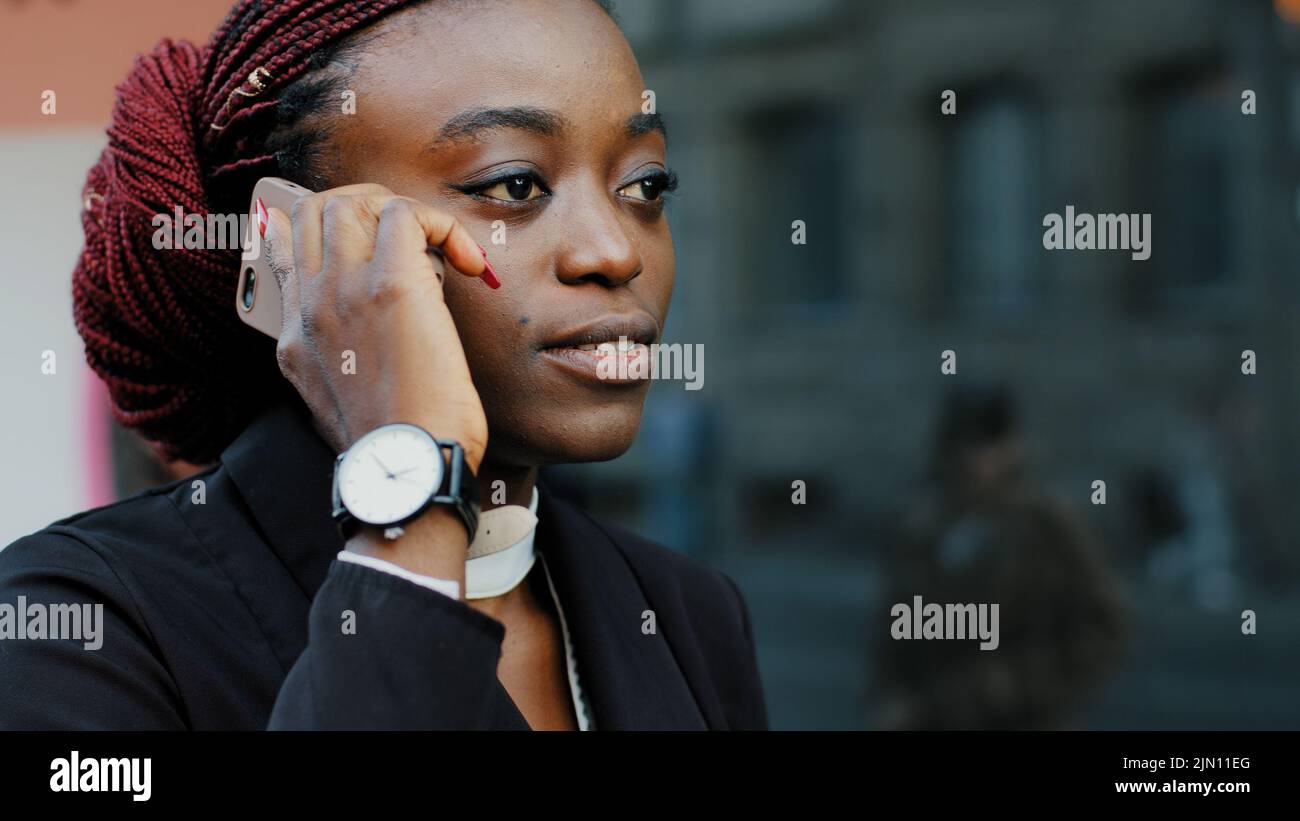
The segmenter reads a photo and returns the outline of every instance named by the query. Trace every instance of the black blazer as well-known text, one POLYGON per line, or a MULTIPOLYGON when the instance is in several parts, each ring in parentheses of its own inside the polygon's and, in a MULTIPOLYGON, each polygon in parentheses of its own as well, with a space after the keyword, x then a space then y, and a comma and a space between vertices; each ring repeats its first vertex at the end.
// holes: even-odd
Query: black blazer
MULTIPOLYGON (((460 602, 388 574, 335 560, 342 543, 328 512, 333 455, 298 406, 279 406, 258 418, 206 473, 61 521, 0 551, 0 603, 103 603, 102 648, 89 650, 76 640, 0 640, 0 727, 34 729, 527 728, 526 722, 495 675, 505 626, 460 602), (355 635, 343 632, 344 611, 352 611, 355 635), (196 503, 195 479, 204 481, 202 504, 196 503)), ((572 638, 579 674, 599 729, 756 729, 768 725, 746 606, 730 578, 687 557, 597 521, 541 488, 537 549, 545 555, 572 638), (656 633, 643 634, 643 612, 654 610, 656 633)))

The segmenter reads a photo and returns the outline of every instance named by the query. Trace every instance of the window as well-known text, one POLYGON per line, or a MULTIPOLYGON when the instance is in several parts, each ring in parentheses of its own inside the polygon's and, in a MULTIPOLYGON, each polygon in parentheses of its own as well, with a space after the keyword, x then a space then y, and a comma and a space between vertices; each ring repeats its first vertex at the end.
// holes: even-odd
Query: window
POLYGON ((743 132, 750 142, 746 178, 735 181, 731 196, 743 215, 744 270, 753 273, 753 288, 746 289, 756 307, 769 310, 833 304, 845 295, 845 274, 842 262, 842 160, 843 124, 831 109, 811 106, 794 106, 757 112, 747 117, 743 132), (805 225, 805 244, 794 244, 792 224, 799 219, 805 225))
POLYGON ((1011 90, 959 94, 959 109, 950 143, 951 194, 948 214, 950 291, 959 310, 969 312, 1020 313, 1035 303, 1035 267, 1041 247, 1042 210, 1038 190, 1040 175, 1040 129, 1038 112, 1025 95, 1011 90))
POLYGON ((1177 297, 1223 283, 1227 276, 1227 226, 1231 193, 1228 181, 1228 116, 1240 116, 1240 100, 1230 97, 1225 79, 1218 71, 1197 71, 1164 76, 1146 84, 1143 95, 1146 129, 1138 178, 1146 182, 1139 194, 1145 205, 1140 209, 1152 213, 1152 259, 1154 284, 1165 298, 1177 297))

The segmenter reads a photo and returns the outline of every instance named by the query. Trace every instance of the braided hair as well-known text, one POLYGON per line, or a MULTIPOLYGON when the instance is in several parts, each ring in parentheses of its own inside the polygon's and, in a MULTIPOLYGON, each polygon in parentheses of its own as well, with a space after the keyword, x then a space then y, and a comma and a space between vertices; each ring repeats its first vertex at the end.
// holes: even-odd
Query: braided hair
MULTIPOLYGON (((278 175, 315 190, 331 187, 326 168, 330 118, 323 115, 334 105, 349 74, 348 56, 369 42, 363 30, 386 15, 426 0, 239 0, 205 46, 165 39, 138 60, 118 88, 105 150, 90 171, 83 191, 85 243, 73 274, 74 318, 89 366, 106 382, 116 420, 155 444, 163 458, 210 463, 266 403, 293 391, 278 371, 271 341, 241 324, 233 308, 240 249, 178 248, 161 251, 153 246, 154 216, 180 210, 187 214, 241 213, 258 178, 278 175)), ((596 0, 611 15, 610 0, 596 0)))

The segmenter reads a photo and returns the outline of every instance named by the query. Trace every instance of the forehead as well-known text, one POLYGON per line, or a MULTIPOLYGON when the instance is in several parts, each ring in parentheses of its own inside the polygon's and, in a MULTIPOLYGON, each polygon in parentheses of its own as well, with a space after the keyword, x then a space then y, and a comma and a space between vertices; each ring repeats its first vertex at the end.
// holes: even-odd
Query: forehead
POLYGON ((641 106, 644 84, 631 49, 612 19, 591 0, 431 0, 381 21, 373 30, 367 44, 352 59, 358 109, 370 103, 383 112, 427 132, 466 110, 486 107, 528 107, 558 111, 572 128, 621 126, 641 106))

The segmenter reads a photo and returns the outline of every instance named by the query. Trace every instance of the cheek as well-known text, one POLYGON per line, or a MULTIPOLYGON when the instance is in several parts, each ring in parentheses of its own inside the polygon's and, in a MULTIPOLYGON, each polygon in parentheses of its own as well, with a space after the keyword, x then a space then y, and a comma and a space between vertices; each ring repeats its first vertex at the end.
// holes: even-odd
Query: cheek
POLYGON ((514 295, 520 289, 505 285, 495 292, 478 279, 470 279, 453 273, 460 281, 445 287, 445 297, 468 355, 470 343, 474 343, 476 349, 501 347, 512 348, 517 347, 526 327, 520 320, 522 309, 515 304, 523 299, 514 295))
POLYGON ((519 380, 527 347, 525 342, 527 326, 520 320, 525 314, 521 289, 506 285, 495 292, 478 280, 466 278, 451 272, 444 288, 444 296, 456 325, 474 381, 486 403, 503 388, 519 380))
POLYGON ((653 301, 661 319, 665 321, 675 284, 675 253, 670 232, 665 221, 661 232, 655 234, 651 241, 647 243, 644 262, 647 269, 654 272, 654 277, 651 285, 653 301))

